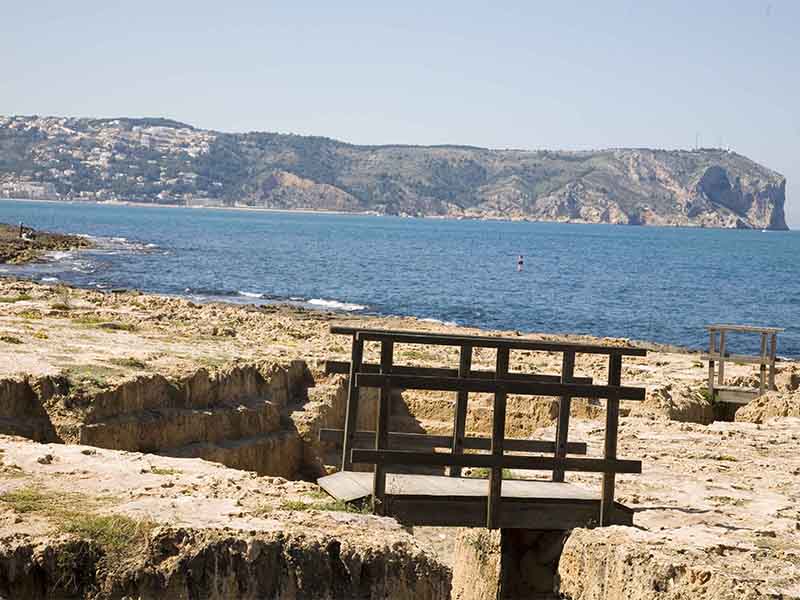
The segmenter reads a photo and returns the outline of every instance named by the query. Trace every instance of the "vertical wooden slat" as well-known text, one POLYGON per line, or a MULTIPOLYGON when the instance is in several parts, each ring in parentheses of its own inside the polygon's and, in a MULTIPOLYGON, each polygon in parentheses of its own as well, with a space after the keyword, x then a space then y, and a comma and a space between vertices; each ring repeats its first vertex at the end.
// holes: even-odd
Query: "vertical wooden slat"
POLYGON ((363 359, 363 353, 364 343, 357 333, 353 335, 347 402, 345 421, 345 427, 343 443, 342 471, 352 470, 351 452, 353 447, 358 415, 359 391, 356 385, 356 374, 360 370, 363 359))
MULTIPOLYGON (((391 397, 392 389, 388 383, 380 389, 377 415, 375 449, 380 450, 388 448, 389 419, 391 410, 391 397)), ((377 514, 383 514, 386 505, 385 500, 386 469, 384 465, 376 464, 374 468, 374 478, 373 511, 377 514)), ((381 374, 389 374, 392 368, 394 344, 390 341, 381 341, 381 374)))
MULTIPOLYGON (((461 454, 463 449, 469 393, 465 391, 458 391, 457 395, 455 411, 453 434, 453 443, 452 450, 453 454, 461 454)), ((466 344, 461 346, 460 351, 460 357, 458 375, 459 378, 467 378, 471 370, 472 352, 472 346, 466 344)), ((461 466, 453 466, 449 468, 449 475, 453 477, 461 477, 461 466)))
POLYGON ((759 394, 762 395, 765 393, 766 383, 766 369, 768 361, 767 352, 767 333, 762 332, 761 336, 760 355, 761 361, 759 371, 759 394))
POLYGON ((718 385, 723 387, 724 383, 724 367, 726 347, 726 331, 721 329, 720 334, 719 349, 719 353, 720 361, 719 359, 718 378, 718 385))
MULTIPOLYGON (((714 391, 715 361, 709 359, 708 372, 708 390, 710 399, 713 401, 714 391)), ((709 332, 709 354, 713 356, 716 350, 716 332, 712 328, 709 332)))
MULTIPOLYGON (((604 458, 614 460, 617 456, 617 443, 619 420, 619 398, 610 396, 607 400, 607 407, 604 452, 604 458)), ((614 503, 615 473, 611 472, 603 473, 602 486, 600 526, 610 525, 614 503)), ((608 386, 619 386, 621 382, 622 355, 617 353, 609 355, 608 386)))
POLYGON ((775 390, 775 365, 777 350, 777 334, 773 332, 771 336, 770 351, 770 359, 769 380, 768 384, 770 390, 775 390))
MULTIPOLYGON (((567 453, 567 446, 570 415, 571 397, 567 396, 562 396, 559 400, 559 412, 556 433, 556 441, 555 458, 564 458, 567 453)), ((562 358, 561 383, 570 383, 574 375, 575 359, 575 352, 564 352, 562 358)), ((563 482, 565 478, 565 472, 561 469, 554 469, 552 475, 553 482, 563 482)))
MULTIPOLYGON (((499 390, 494 394, 493 420, 491 450, 491 455, 499 460, 503 457, 507 395, 505 391, 499 390)), ((502 466, 491 468, 489 483, 489 493, 487 499, 487 527, 491 529, 497 528, 498 519, 501 508, 502 480, 502 466)), ((498 348, 496 362, 495 377, 500 380, 508 373, 509 361, 509 348, 498 348)))

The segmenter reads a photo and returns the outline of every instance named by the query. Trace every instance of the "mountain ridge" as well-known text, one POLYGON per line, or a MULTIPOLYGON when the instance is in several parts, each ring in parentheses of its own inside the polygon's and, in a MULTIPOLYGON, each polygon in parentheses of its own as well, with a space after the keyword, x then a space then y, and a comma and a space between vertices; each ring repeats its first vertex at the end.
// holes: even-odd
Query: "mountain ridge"
POLYGON ((739 154, 722 149, 670 150, 639 148, 611 148, 596 150, 548 150, 496 149, 459 145, 357 145, 325 137, 266 132, 228 133, 202 129, 169 118, 89 118, 21 116, 0 117, 0 196, 64 200, 130 201, 148 203, 363 212, 400 215, 522 219, 575 222, 769 229, 787 229, 784 212, 786 179, 781 175, 739 154))

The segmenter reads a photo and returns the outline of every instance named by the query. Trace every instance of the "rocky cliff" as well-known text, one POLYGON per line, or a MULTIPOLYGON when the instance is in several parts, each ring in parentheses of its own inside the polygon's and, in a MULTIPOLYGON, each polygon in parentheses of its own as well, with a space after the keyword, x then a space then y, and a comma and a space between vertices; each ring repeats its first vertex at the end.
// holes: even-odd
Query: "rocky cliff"
POLYGON ((169 204, 237 205, 268 208, 361 211, 385 214, 479 218, 509 218, 596 223, 784 229, 785 178, 739 154, 720 149, 677 151, 641 149, 614 149, 582 152, 503 150, 455 146, 355 146, 327 138, 265 133, 232 134, 203 130, 165 119, 74 119, 51 117, 0 117, 0 197, 59 199, 113 200, 169 204))

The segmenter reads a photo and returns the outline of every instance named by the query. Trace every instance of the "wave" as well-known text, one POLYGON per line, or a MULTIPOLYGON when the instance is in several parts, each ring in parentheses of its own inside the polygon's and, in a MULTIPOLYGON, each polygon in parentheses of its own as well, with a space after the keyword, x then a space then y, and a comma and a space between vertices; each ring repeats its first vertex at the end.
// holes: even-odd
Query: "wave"
POLYGON ((458 323, 454 321, 446 321, 434 318, 419 318, 418 321, 424 322, 443 325, 450 326, 458 326, 458 323))
POLYGON ((238 291, 237 294, 244 297, 251 298, 262 299, 265 297, 264 294, 252 292, 242 291, 238 291))
POLYGON ((69 251, 51 251, 46 254, 46 257, 54 261, 59 261, 73 256, 73 252, 69 251))
POLYGON ((334 300, 316 298, 312 298, 306 303, 316 306, 322 306, 328 308, 350 312, 363 310, 367 308, 366 306, 353 303, 342 302, 334 300))
POLYGON ((60 281, 58 277, 44 277, 40 280, 43 282, 56 282, 60 281))

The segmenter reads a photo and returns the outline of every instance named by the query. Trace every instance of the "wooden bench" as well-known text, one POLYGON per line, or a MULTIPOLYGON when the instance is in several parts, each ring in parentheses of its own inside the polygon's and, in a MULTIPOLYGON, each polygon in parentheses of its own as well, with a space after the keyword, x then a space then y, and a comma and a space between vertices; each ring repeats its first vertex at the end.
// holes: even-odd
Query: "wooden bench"
POLYGON ((325 366, 328 373, 349 373, 349 384, 344 430, 326 429, 319 434, 323 441, 342 440, 342 471, 319 480, 321 486, 337 498, 349 501, 371 494, 374 512, 393 515, 411 524, 537 528, 565 528, 590 524, 631 523, 633 513, 613 500, 616 473, 641 473, 641 462, 616 458, 620 400, 644 400, 645 389, 620 385, 623 356, 645 356, 647 351, 641 348, 547 342, 483 336, 470 336, 332 326, 331 333, 351 336, 351 363, 333 362, 325 366), (437 436, 388 431, 391 392, 398 389, 438 390, 456 393, 452 436, 437 436), (554 441, 509 439, 505 437, 506 402, 508 394, 559 397, 559 413, 554 441), (586 454, 586 444, 568 442, 570 404, 573 397, 604 398, 607 402, 604 458, 568 457, 568 454, 586 454), (394 350, 400 343, 459 347, 459 368, 438 368, 394 365, 394 350), (509 372, 510 352, 520 350, 562 353, 562 367, 559 375, 509 372), (468 395, 476 392, 493 394, 492 437, 465 436, 468 395), (608 384, 596 385, 590 378, 574 376, 575 356, 580 353, 608 355, 608 384), (356 431, 359 391, 363 386, 380 389, 375 431, 356 431), (599 496, 564 481, 566 471, 603 473, 603 480, 599 496), (502 481, 502 469, 550 470, 552 481, 502 481), (449 476, 388 474, 388 468, 413 465, 449 467, 449 476), (484 348, 495 350, 495 371, 472 370, 473 349, 484 348), (476 494, 485 484, 478 480, 461 478, 461 467, 489 468, 488 489, 485 494, 476 494), (380 364, 364 363, 364 347, 368 343, 380 344, 380 364), (373 474, 352 472, 353 463, 373 463, 373 474), (508 451, 548 453, 553 456, 507 455, 508 451), (467 453, 463 451, 489 450, 490 454, 467 453), (446 449, 450 452, 431 452, 435 449, 446 449), (362 447, 372 441, 373 449, 362 447))

